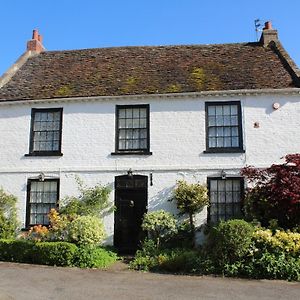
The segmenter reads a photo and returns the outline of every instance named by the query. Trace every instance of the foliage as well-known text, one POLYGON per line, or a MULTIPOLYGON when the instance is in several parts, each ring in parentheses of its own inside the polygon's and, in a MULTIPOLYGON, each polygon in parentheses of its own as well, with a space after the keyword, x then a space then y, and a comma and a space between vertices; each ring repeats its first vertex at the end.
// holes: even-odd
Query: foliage
POLYGON ((115 252, 110 251, 100 247, 83 246, 79 247, 78 247, 74 260, 74 265, 81 268, 105 268, 114 263, 118 258, 115 252))
POLYGON ((21 262, 28 263, 32 262, 33 256, 34 243, 30 241, 24 240, 2 239, 0 239, 0 261, 21 262))
POLYGON ((285 163, 276 165, 274 164, 268 168, 264 169, 259 169, 252 167, 247 167, 242 170, 241 174, 246 177, 253 186, 247 190, 245 201, 245 212, 248 218, 260 221, 263 226, 267 226, 270 220, 274 219, 278 220, 278 225, 284 228, 292 228, 300 225, 300 221, 299 217, 300 213, 300 154, 290 154, 285 156, 285 163))
POLYGON ((130 268, 138 270, 149 271, 160 271, 180 273, 186 272, 190 272, 194 268, 196 259, 198 258, 198 254, 195 250, 181 249, 182 248, 172 249, 159 249, 155 248, 153 253, 149 252, 145 249, 137 251, 135 258, 130 264, 130 268))
POLYGON ((70 215, 60 214, 57 210, 53 208, 48 215, 50 224, 49 229, 49 240, 52 241, 70 241, 69 234, 69 229, 71 222, 75 220, 78 216, 76 215, 70 215))
POLYGON ((100 247, 84 246, 78 247, 74 244, 66 242, 34 242, 22 239, 23 240, 16 240, 0 239, 0 261, 4 261, 28 263, 62 266, 75 266, 85 268, 104 268, 115 262, 118 258, 116 254, 113 252, 100 247))
POLYGON ((259 229, 255 231, 253 238, 255 243, 256 249, 260 249, 262 251, 267 251, 274 254, 279 253, 285 253, 292 256, 296 257, 300 257, 300 233, 288 231, 284 231, 276 230, 274 234, 270 229, 259 229))
POLYGON ((80 193, 79 197, 67 197, 61 200, 61 204, 60 213, 66 215, 87 215, 91 215, 99 217, 103 217, 104 211, 110 211, 113 209, 109 201, 109 196, 111 189, 107 186, 97 185, 93 187, 88 187, 84 185, 80 178, 76 177, 76 179, 80 193))
POLYGON ((72 266, 75 254, 77 250, 76 245, 66 242, 39 242, 35 244, 33 252, 33 262, 35 263, 48 265, 65 266, 72 266))
POLYGON ((177 182, 177 185, 174 191, 174 198, 176 201, 178 209, 181 215, 188 214, 189 218, 190 226, 193 238, 194 239, 193 243, 195 246, 195 227, 193 217, 194 214, 201 211, 206 205, 209 205, 209 201, 208 194, 206 186, 198 183, 190 184, 182 180, 177 182))
POLYGON ((221 221, 219 224, 212 228, 209 234, 207 243, 206 247, 216 264, 222 268, 226 264, 230 264, 242 258, 247 254, 252 243, 252 236, 254 231, 254 227, 249 223, 243 220, 234 219, 225 222, 221 221))
POLYGON ((17 216, 17 210, 16 208, 17 198, 14 196, 5 192, 1 187, 0 190, 0 238, 12 238, 15 236, 19 223, 18 225, 17 216))
POLYGON ((48 240, 49 236, 49 231, 48 227, 40 225, 36 225, 32 227, 31 227, 28 232, 23 235, 22 237, 28 240, 37 241, 44 241, 48 240))
POLYGON ((69 241, 73 242, 80 245, 95 245, 101 243, 105 237, 105 231, 104 226, 101 220, 94 216, 78 216, 77 218, 68 224, 68 237, 69 241))
POLYGON ((142 227, 143 230, 147 231, 150 238, 151 239, 155 241, 156 247, 159 247, 160 245, 161 240, 165 241, 168 238, 173 234, 176 233, 176 221, 173 215, 163 210, 157 210, 159 211, 150 212, 146 213, 143 220, 142 227))

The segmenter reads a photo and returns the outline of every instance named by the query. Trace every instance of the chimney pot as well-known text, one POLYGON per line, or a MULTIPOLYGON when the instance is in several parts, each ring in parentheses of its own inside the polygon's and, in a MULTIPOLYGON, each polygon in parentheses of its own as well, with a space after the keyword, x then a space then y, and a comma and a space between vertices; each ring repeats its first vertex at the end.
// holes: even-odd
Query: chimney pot
POLYGON ((39 37, 38 30, 34 29, 33 32, 32 39, 34 40, 38 40, 38 35, 39 37))
POLYGON ((42 44, 42 36, 40 35, 39 34, 37 29, 35 29, 33 30, 32 39, 27 42, 27 51, 33 51, 37 53, 40 53, 44 51, 45 49, 43 45, 42 44))
POLYGON ((266 23, 265 21, 265 27, 262 29, 267 30, 272 30, 273 28, 272 29, 272 25, 271 21, 267 21, 266 23))

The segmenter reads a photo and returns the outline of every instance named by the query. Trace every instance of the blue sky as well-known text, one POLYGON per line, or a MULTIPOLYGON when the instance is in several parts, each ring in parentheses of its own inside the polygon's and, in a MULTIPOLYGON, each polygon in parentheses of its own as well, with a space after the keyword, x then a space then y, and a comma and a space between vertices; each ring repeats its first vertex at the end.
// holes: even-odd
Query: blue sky
POLYGON ((284 46, 296 63, 300 67, 300 49, 299 22, 300 0, 275 0, 271 1, 253 0, 216 0, 212 1, 204 0, 86 0, 38 0, 6 0, 1 3, 0 18, 0 33, 1 37, 0 50, 0 75, 8 69, 26 49, 26 41, 30 39, 34 28, 38 28, 44 39, 44 45, 47 50, 58 50, 133 45, 205 44, 216 43, 229 43, 255 41, 254 20, 258 18, 263 21, 271 20, 274 26, 279 32, 279 37, 284 46))

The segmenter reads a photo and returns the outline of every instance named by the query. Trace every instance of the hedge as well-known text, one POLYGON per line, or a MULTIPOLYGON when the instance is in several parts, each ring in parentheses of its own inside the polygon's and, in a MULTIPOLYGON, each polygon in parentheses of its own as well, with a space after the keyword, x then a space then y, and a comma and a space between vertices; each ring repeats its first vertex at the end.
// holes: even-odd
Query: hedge
POLYGON ((97 268, 104 268, 115 262, 117 259, 117 255, 113 252, 100 247, 78 247, 74 244, 66 242, 35 242, 24 240, 16 240, 0 239, 0 261, 28 263, 61 266, 75 266, 88 268, 92 267, 97 268))

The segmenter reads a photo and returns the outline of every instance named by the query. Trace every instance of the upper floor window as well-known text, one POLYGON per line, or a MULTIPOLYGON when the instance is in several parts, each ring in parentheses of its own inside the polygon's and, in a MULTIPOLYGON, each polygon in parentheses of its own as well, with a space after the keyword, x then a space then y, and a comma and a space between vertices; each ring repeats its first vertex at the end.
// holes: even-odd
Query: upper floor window
POLYGON ((61 155, 61 147, 62 125, 62 108, 56 108, 38 109, 32 108, 31 126, 30 147, 30 155, 61 155))
POLYGON ((26 223, 27 227, 39 224, 44 225, 49 225, 49 220, 48 215, 51 209, 57 207, 58 200, 59 196, 59 179, 45 179, 44 181, 40 181, 36 179, 33 179, 28 182, 27 200, 26 223))
POLYGON ((149 151, 150 146, 149 127, 149 105, 117 105, 116 110, 116 153, 141 154, 151 154, 149 151))
POLYGON ((241 106, 239 101, 234 101, 230 102, 206 102, 206 120, 207 146, 207 152, 242 152, 243 150, 241 112, 241 106))
POLYGON ((209 178, 208 183, 210 203, 209 210, 209 220, 213 223, 217 223, 218 221, 232 219, 241 217, 242 213, 241 206, 241 201, 243 190, 243 184, 244 182, 242 178, 228 178, 224 179, 218 178, 209 178))

